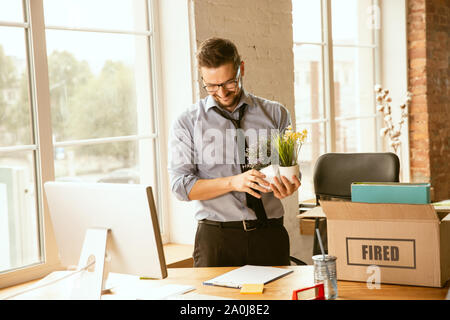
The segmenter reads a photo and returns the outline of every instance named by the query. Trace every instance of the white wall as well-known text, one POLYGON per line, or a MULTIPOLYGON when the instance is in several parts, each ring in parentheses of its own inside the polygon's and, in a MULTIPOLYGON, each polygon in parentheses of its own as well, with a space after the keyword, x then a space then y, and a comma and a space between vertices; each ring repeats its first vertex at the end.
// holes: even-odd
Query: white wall
POLYGON ((248 0, 244 1, 236 0, 219 1, 201 0, 194 0, 196 42, 197 46, 204 40, 212 36, 217 36, 230 39, 236 44, 246 67, 246 73, 244 79, 244 86, 249 92, 267 99, 279 101, 289 109, 293 116, 294 110, 294 89, 292 15, 292 9, 291 0, 248 0))
POLYGON ((164 223, 164 233, 167 233, 170 242, 191 244, 194 240, 196 225, 193 212, 193 203, 177 201, 171 193, 168 177, 167 166, 167 139, 170 126, 179 114, 194 102, 192 80, 191 66, 188 0, 160 0, 158 4, 159 40, 160 46, 159 51, 161 72, 160 87, 162 105, 158 107, 163 116, 163 125, 161 125, 161 150, 164 154, 162 158, 163 184, 163 200, 166 204, 168 216, 164 223))
MULTIPOLYGON (((408 80, 407 37, 407 30, 406 17, 407 13, 406 0, 397 0, 395 1, 385 0, 380 2, 381 12, 381 63, 382 67, 381 74, 381 84, 385 89, 389 89, 392 100, 392 111, 394 123, 397 123, 400 118, 400 110, 399 105, 405 102, 405 99, 408 88, 408 80)), ((401 139, 402 144, 400 156, 401 166, 401 182, 407 182, 410 180, 409 163, 409 134, 407 120, 405 124, 402 128, 401 139)), ((388 146, 386 150, 391 151, 388 146)))

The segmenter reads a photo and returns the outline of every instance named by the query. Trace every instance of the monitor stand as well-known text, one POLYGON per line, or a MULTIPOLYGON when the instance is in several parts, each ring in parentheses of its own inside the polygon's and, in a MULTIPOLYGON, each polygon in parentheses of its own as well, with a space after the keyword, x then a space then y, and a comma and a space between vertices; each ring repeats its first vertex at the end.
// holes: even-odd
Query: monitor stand
POLYGON ((82 250, 80 257, 78 266, 79 270, 84 269, 76 279, 73 286, 70 299, 79 300, 99 300, 105 287, 106 280, 108 276, 109 259, 106 255, 107 251, 107 241, 110 234, 110 229, 102 228, 89 228, 86 232, 82 250))

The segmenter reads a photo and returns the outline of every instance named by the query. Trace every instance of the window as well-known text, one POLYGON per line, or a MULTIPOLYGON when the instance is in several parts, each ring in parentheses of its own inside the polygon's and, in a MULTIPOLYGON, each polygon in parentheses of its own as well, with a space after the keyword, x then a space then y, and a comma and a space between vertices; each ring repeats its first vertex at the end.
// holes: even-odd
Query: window
POLYGON ((98 182, 147 183, 153 186, 157 186, 156 163, 156 143, 157 131, 151 91, 151 20, 146 0, 130 1, 126 0, 114 1, 44 0, 50 92, 53 135, 55 151, 55 175, 57 180, 78 180, 98 182))
POLYGON ((377 119, 373 89, 379 77, 378 49, 379 30, 373 23, 373 13, 379 14, 379 10, 373 10, 378 1, 368 0, 293 0, 293 24, 295 71, 295 93, 296 129, 306 128, 309 132, 309 139, 301 151, 302 190, 299 194, 301 200, 314 198, 313 171, 316 160, 322 154, 328 152, 373 152, 380 149, 380 142, 377 136, 377 119))
MULTIPOLYGON (((43 223, 48 216, 44 201, 43 184, 47 180, 123 183, 147 183, 157 188, 160 182, 158 157, 159 151, 157 102, 154 51, 154 36, 151 0, 86 1, 82 0, 9 0, 0 2, 0 286, 7 285, 3 280, 16 271, 55 264, 57 254, 52 241, 43 241, 51 234, 48 226, 43 223)), ((158 214, 162 213, 160 192, 155 192, 158 214)), ((164 224, 160 218, 161 228, 164 237, 164 224)), ((25 281, 26 277, 21 276, 19 281, 25 281)))
POLYGON ((35 110, 33 100, 35 93, 30 81, 33 68, 29 58, 30 33, 28 12, 21 1, 8 0, 0 2, 0 49, 0 271, 15 269, 40 262, 41 256, 41 250, 39 238, 39 218, 40 194, 38 185, 40 178, 40 171, 35 167, 39 160, 38 148, 39 144, 34 127, 35 110))

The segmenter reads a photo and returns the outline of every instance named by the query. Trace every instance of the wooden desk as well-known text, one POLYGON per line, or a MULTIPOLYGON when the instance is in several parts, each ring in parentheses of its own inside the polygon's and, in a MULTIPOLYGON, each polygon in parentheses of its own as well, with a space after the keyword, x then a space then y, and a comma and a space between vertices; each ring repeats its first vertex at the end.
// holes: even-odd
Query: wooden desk
MULTIPOLYGON (((184 268, 168 269, 168 277, 162 280, 154 281, 154 286, 159 286, 170 283, 192 285, 197 289, 186 294, 186 298, 191 295, 194 300, 196 294, 216 296, 242 300, 290 300, 292 296, 292 291, 299 288, 306 287, 313 284, 313 266, 290 266, 282 268, 288 268, 294 270, 294 272, 286 276, 265 285, 263 294, 245 295, 240 294, 238 289, 204 285, 203 282, 234 269, 234 267, 200 268, 184 268)), ((388 300, 440 300, 445 299, 449 286, 442 288, 435 288, 380 284, 380 289, 368 289, 367 284, 362 282, 338 281, 338 299, 355 300, 377 300, 381 299, 388 300)))
MULTIPOLYGON (((220 287, 203 285, 202 282, 234 269, 233 267, 211 268, 168 268, 168 278, 161 280, 140 280, 143 281, 148 281, 148 285, 156 287, 171 283, 176 284, 184 284, 193 286, 197 289, 186 294, 187 299, 190 295, 194 300, 196 294, 208 295, 243 300, 290 300, 294 289, 297 289, 311 285, 313 281, 313 266, 290 266, 282 268, 288 268, 294 270, 294 272, 284 277, 270 283, 266 284, 263 294, 247 295, 240 294, 238 289, 220 287)), ((368 289, 365 282, 358 282, 338 281, 338 299, 353 300, 377 300, 381 299, 388 300, 440 300, 445 299, 449 286, 442 288, 437 288, 419 287, 396 285, 389 285, 381 284, 379 289, 368 289)), ((31 282, 27 284, 0 290, 0 298, 26 288, 31 282)), ((118 287, 116 290, 116 295, 124 297, 128 294, 118 287)), ((114 299, 114 294, 102 296, 106 299, 114 299)))

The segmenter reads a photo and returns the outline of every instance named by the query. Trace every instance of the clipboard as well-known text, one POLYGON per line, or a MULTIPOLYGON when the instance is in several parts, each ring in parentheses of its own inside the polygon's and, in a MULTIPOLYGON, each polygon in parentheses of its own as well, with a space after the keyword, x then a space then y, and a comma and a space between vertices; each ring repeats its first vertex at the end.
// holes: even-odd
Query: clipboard
POLYGON ((266 284, 270 282, 278 279, 284 276, 293 272, 293 270, 277 268, 275 267, 259 266, 249 265, 245 265, 245 266, 235 269, 212 279, 203 282, 203 285, 222 286, 222 287, 237 288, 239 289, 243 286, 241 285, 250 283, 257 284, 257 283, 266 284))

